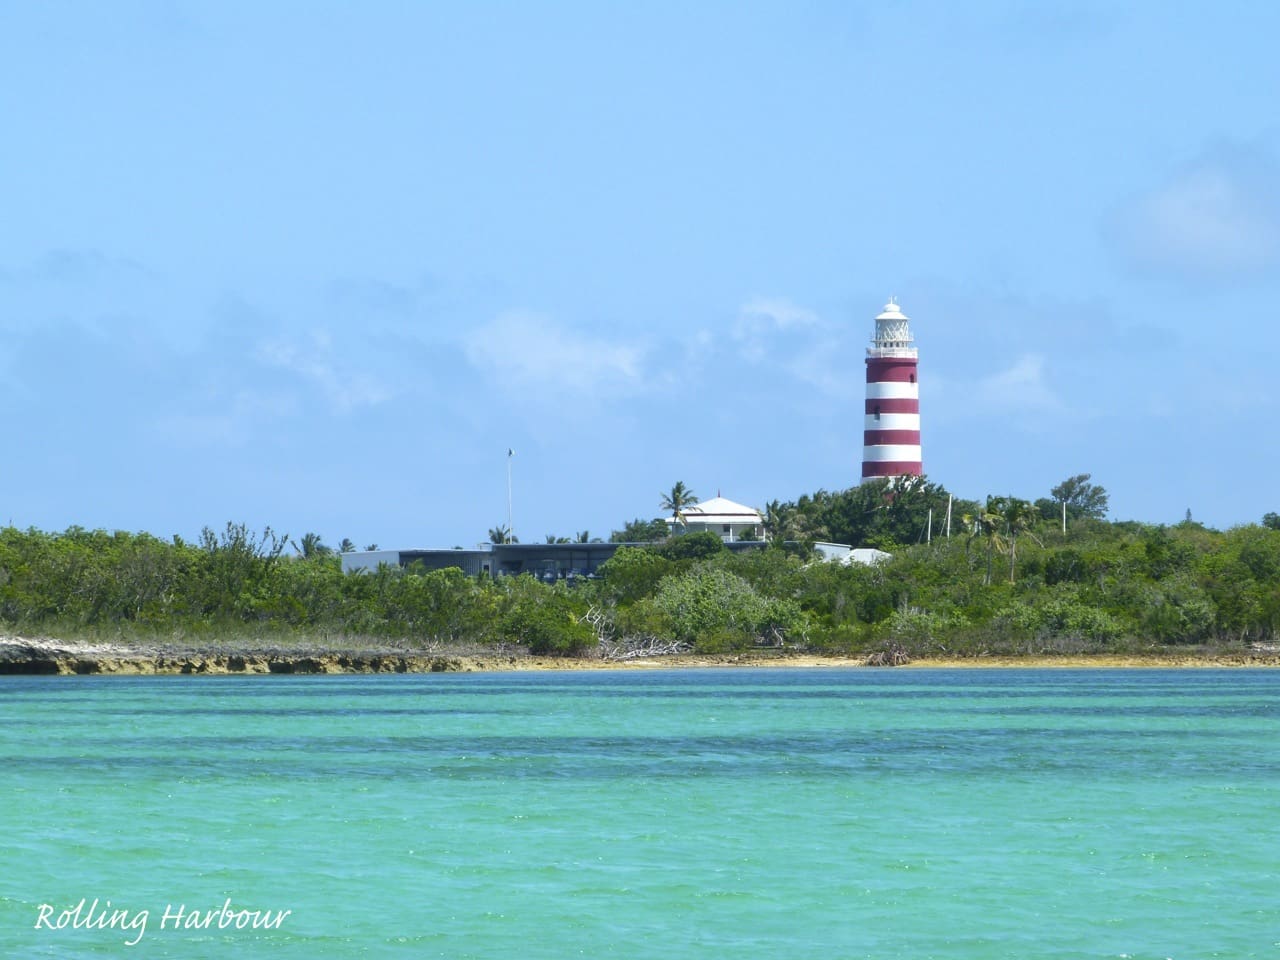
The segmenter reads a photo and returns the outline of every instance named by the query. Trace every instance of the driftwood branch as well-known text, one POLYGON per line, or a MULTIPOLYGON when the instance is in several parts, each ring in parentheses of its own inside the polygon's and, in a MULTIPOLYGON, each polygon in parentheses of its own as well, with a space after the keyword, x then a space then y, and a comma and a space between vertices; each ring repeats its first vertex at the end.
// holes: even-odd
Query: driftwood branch
POLYGON ((611 608, 593 605, 579 619, 579 623, 587 623, 595 631, 598 643, 598 656, 605 661, 621 661, 688 652, 689 646, 681 642, 647 635, 619 636, 611 608))
POLYGON ((865 659, 865 666, 901 666, 910 663, 911 658, 905 648, 897 644, 892 644, 885 649, 871 654, 865 659))
POLYGON ((690 649, 688 645, 678 641, 649 636, 633 636, 607 641, 602 641, 600 645, 600 657, 608 661, 620 661, 684 653, 690 649))

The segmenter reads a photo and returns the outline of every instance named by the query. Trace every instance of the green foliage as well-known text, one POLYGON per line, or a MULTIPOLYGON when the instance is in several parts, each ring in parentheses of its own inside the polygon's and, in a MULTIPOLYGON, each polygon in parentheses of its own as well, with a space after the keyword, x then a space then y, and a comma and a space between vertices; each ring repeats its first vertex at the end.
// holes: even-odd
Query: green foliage
POLYGON ((763 594, 778 597, 794 597, 803 579, 804 563, 797 554, 777 548, 751 550, 737 553, 726 550, 715 556, 715 562, 723 563, 724 568, 746 580, 755 589, 763 594))
POLYGON ((481 641, 491 639, 491 624, 497 614, 500 596, 491 581, 470 579, 458 569, 425 570, 415 567, 405 571, 384 565, 371 574, 348 575, 343 584, 365 589, 363 600, 347 609, 345 619, 356 632, 413 638, 423 642, 481 641))
POLYGON ((609 540, 614 543, 645 543, 658 542, 666 539, 668 535, 667 524, 661 519, 644 520, 637 518, 624 525, 623 529, 612 531, 609 540))
POLYGON ((658 555, 671 560, 702 560, 728 551, 723 541, 716 533, 709 531, 700 531, 693 533, 676 536, 663 543, 652 548, 658 555))
POLYGON ((1168 577, 1182 570, 1188 569, 1194 559, 1195 550, 1184 536, 1179 536, 1165 527, 1152 527, 1142 533, 1143 557, 1146 575, 1156 580, 1168 577))
POLYGON ((824 563, 813 563, 804 567, 791 595, 816 624, 826 626, 879 623, 887 619, 906 597, 905 583, 879 566, 843 565, 824 563))
POLYGON ((1090 570, 1081 552, 1073 547, 1065 547, 1052 553, 1045 562, 1043 574, 1045 583, 1050 586, 1067 583, 1081 584, 1090 574, 1090 570))
POLYGON ((603 579, 609 596, 618 604, 630 604, 653 593, 660 580, 674 572, 673 561, 653 550, 633 547, 620 547, 610 559, 600 566, 598 572, 603 579))
POLYGON ((277 567, 288 538, 277 535, 268 527, 260 534, 249 531, 246 525, 228 522, 220 535, 207 526, 202 530, 199 551, 188 584, 187 597, 196 601, 203 616, 263 620, 263 602, 268 598, 270 577, 277 567))
POLYGON ((1108 510, 1109 496, 1102 486, 1090 482, 1092 474, 1084 473, 1068 478, 1050 490, 1051 499, 1036 500, 1037 510, 1044 520, 1060 521, 1064 503, 1068 521, 1083 519, 1104 519, 1108 510))
POLYGON ((331 554, 333 549, 322 543, 320 535, 312 532, 303 535, 301 542, 293 541, 292 545, 297 553, 305 559, 313 559, 331 554))
POLYGON ((1280 532, 1266 528, 1249 526, 1234 528, 1222 537, 1221 549, 1202 553, 1196 565, 1206 594, 1216 608, 1215 631, 1218 636, 1245 642, 1271 641, 1280 636, 1280 532))
MULTIPOLYGON (((818 562, 802 550, 771 545, 733 553, 711 532, 677 536, 652 547, 621 547, 593 581, 548 585, 531 578, 470 578, 457 569, 396 568, 343 575, 339 558, 320 549, 319 537, 302 538, 297 556, 284 553, 288 538, 236 524, 203 531, 197 543, 74 527, 60 534, 0 527, 0 628, 39 633, 91 631, 101 635, 192 636, 273 635, 378 637, 409 645, 510 643, 533 652, 571 656, 595 649, 597 624, 607 623, 609 635, 682 643, 707 652, 780 642, 842 653, 892 648, 952 655, 1004 652, 1115 650, 1151 645, 1275 643, 1280 636, 1280 530, 1254 524, 1219 533, 1194 522, 1162 527, 1079 517, 1065 534, 1017 497, 993 497, 982 507, 972 504, 953 538, 893 548, 891 559, 869 567, 818 562)), ((827 517, 854 516, 859 503, 880 518, 891 517, 899 492, 885 484, 872 483, 841 494, 820 494, 767 509, 794 526, 809 513, 827 517)))
POLYGON ((793 504, 784 504, 776 499, 766 504, 763 516, 766 539, 772 543, 781 543, 786 541, 799 539, 801 535, 797 521, 799 513, 793 504))
POLYGON ((1211 638, 1215 616, 1215 608, 1202 587, 1189 575, 1181 574, 1174 578, 1145 587, 1140 596, 1141 604, 1138 608, 1139 621, 1142 635, 1162 644, 1183 645, 1201 643, 1211 638))
POLYGON ((532 655, 573 656, 580 655, 596 642, 596 636, 590 626, 580 621, 581 611, 562 582, 549 587, 528 575, 522 575, 509 582, 499 628, 502 637, 510 642, 526 646, 532 655))
POLYGON ((779 642, 803 628, 803 616, 798 604, 791 600, 774 600, 761 596, 741 577, 720 568, 705 566, 696 568, 688 574, 664 578, 652 600, 652 607, 665 618, 673 637, 701 649, 700 644, 711 642, 722 644, 731 636, 744 644, 761 640, 779 642))
POLYGON ((946 489, 922 477, 877 478, 834 494, 821 490, 790 503, 773 502, 766 506, 765 523, 771 539, 793 539, 810 542, 820 540, 859 546, 877 546, 890 549, 899 545, 922 543, 929 539, 931 511, 934 535, 941 532, 949 497, 946 489))
POLYGON ((1027 637, 1043 639, 1049 637, 1103 641, 1117 639, 1123 632, 1120 624, 1106 612, 1068 597, 1056 597, 1039 604, 1018 604, 1006 608, 995 617, 996 621, 1011 627, 1027 637))
POLYGON ((892 613, 886 622, 887 636, 894 644, 919 652, 945 652, 945 639, 962 621, 956 617, 912 608, 892 613))
POLYGON ((698 496, 681 481, 677 481, 669 493, 661 494, 660 503, 660 508, 671 512, 672 517, 679 521, 683 521, 683 515, 685 508, 695 505, 699 502, 698 496))

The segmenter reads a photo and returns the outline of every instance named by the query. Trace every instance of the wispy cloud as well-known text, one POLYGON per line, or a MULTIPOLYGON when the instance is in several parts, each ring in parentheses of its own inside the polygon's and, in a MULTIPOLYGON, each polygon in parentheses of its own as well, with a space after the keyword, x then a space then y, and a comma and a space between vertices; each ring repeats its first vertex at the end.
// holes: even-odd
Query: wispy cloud
POLYGON ((368 375, 348 368, 336 361, 332 336, 325 330, 316 330, 303 340, 279 338, 258 344, 254 358, 265 365, 288 371, 319 389, 332 409, 345 413, 363 407, 375 406, 388 400, 391 395, 390 389, 368 375))
POLYGON ((44 251, 34 261, 16 268, 0 267, 0 282, 33 286, 73 285, 121 279, 151 279, 153 275, 149 269, 134 259, 109 255, 99 250, 87 248, 57 248, 44 251))
POLYGON ((151 429, 167 442, 194 449, 210 446, 243 446, 252 439, 255 429, 267 422, 295 416, 306 407, 292 393, 243 387, 230 396, 203 397, 203 404, 191 404, 191 409, 161 413, 151 424, 151 429))
POLYGON ((817 391, 828 399, 851 405, 860 400, 865 390, 864 370, 860 353, 856 354, 848 342, 834 337, 827 337, 791 350, 780 368, 804 386, 817 391))
POLYGON ((1128 202, 1113 218, 1108 228, 1123 255, 1139 268, 1171 271, 1187 279, 1237 279, 1253 276, 1280 265, 1280 163, 1266 151, 1249 147, 1218 147, 1164 183, 1128 202))
POLYGON ((1047 382, 1045 357, 1037 354, 1024 354, 1006 369, 982 378, 974 385, 975 408, 997 415, 1012 415, 1019 420, 1045 414, 1059 415, 1068 412, 1067 406, 1047 382))
POLYGON ((512 311, 503 314, 471 333, 464 341, 465 354, 472 365, 500 383, 522 388, 532 386, 557 395, 574 394, 606 395, 632 392, 643 386, 646 349, 641 346, 593 337, 565 328, 550 318, 529 312, 512 311))
POLYGON ((1050 366, 1044 355, 1037 353, 1025 353, 1018 356, 1004 368, 976 377, 933 375, 927 381, 928 400, 925 404, 930 422, 951 424, 972 423, 1012 425, 1025 432, 1036 433, 1069 420, 1087 418, 1090 414, 1072 406, 1054 386, 1050 366))
POLYGON ((756 363, 768 356, 776 333, 816 327, 821 323, 817 314, 784 298, 770 297, 755 297, 741 305, 732 328, 732 336, 744 358, 756 363))

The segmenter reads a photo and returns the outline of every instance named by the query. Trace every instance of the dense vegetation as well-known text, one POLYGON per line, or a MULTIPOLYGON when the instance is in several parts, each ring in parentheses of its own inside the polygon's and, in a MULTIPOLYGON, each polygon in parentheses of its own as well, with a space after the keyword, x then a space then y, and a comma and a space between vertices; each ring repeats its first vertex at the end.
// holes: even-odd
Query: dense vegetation
POLYGON ((623 656, 639 651, 687 649, 714 653, 769 646, 837 653, 871 653, 893 648, 920 655, 1148 650, 1186 645, 1241 646, 1278 641, 1280 613, 1280 520, 1268 513, 1263 523, 1218 532, 1191 521, 1168 526, 1105 521, 1106 493, 1081 474, 1037 502, 993 496, 984 503, 952 501, 944 489, 923 479, 891 486, 879 482, 767 506, 768 546, 733 554, 712 534, 686 534, 646 547, 622 547, 593 580, 548 585, 527 577, 470 579, 458 570, 392 570, 343 575, 338 558, 310 534, 299 546, 276 534, 229 523, 221 533, 206 529, 198 543, 75 528, 59 533, 0 528, 0 626, 18 632, 201 643, 303 637, 320 643, 385 642, 424 648, 503 645, 542 654, 623 656), (821 540, 881 546, 894 552, 883 564, 846 566, 814 560, 807 544, 821 540), (944 527, 950 501, 951 534, 944 527))

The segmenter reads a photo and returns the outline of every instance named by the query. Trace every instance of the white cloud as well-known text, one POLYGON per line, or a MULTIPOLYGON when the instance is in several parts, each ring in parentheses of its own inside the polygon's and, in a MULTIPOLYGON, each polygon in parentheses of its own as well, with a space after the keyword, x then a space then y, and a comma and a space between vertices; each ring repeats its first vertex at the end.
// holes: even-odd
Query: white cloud
POLYGON ((806 308, 797 305, 783 298, 772 298, 756 297, 741 306, 740 311, 740 318, 748 318, 754 321, 762 321, 779 329, 816 325, 819 319, 816 313, 806 308))
POLYGON ((849 352, 849 345, 845 342, 828 339, 823 339, 791 353, 780 367, 802 384, 831 399, 851 407, 860 401, 865 391, 865 369, 861 366, 860 357, 855 357, 852 365, 844 358, 849 352))
POLYGON ((1139 267, 1171 270, 1185 276, 1226 278, 1254 275, 1280 264, 1280 164, 1263 152, 1247 148, 1217 149, 1162 185, 1134 199, 1115 216, 1111 229, 1124 254, 1139 267))
POLYGON ((738 344, 743 357, 753 362, 763 360, 770 352, 771 339, 776 332, 817 327, 820 322, 816 313, 782 298, 756 297, 741 305, 732 330, 732 336, 738 344))
POLYGON ((318 387, 332 408, 345 413, 361 407, 375 406, 389 399, 392 392, 380 383, 365 375, 346 369, 334 362, 332 338, 327 331, 319 330, 311 333, 309 343, 283 339, 262 342, 257 346, 256 359, 263 364, 289 371, 318 387))
POLYGON ((237 390, 232 395, 204 394, 191 412, 173 411, 161 413, 151 424, 151 429, 167 442, 194 449, 210 446, 242 446, 250 441, 256 430, 268 422, 297 416, 306 407, 294 396, 287 392, 244 387, 237 390))
POLYGON ((1042 414, 1060 414, 1066 412, 1067 407, 1047 383, 1044 357, 1036 354, 1027 354, 1018 358, 1009 368, 981 379, 975 384, 976 408, 996 415, 1007 414, 1026 417, 1042 414))
POLYGON ((463 345, 467 357, 472 364, 501 383, 521 387, 532 387, 558 394, 591 394, 632 392, 643 384, 646 350, 638 346, 589 337, 564 328, 549 318, 527 312, 513 311, 502 314, 467 337, 463 345))

